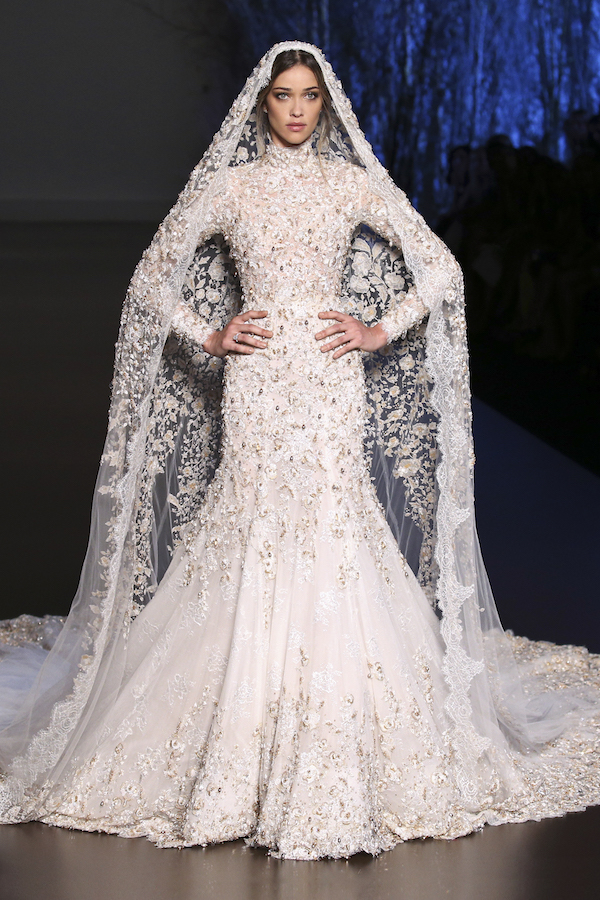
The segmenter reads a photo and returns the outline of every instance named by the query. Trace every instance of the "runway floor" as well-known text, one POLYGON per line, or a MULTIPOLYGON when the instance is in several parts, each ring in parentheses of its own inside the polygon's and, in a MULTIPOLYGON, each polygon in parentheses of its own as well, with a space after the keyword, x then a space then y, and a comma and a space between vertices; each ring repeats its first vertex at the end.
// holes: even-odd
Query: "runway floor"
POLYGON ((205 900, 237 898, 247 900, 435 900, 596 900, 600 873, 600 807, 565 818, 487 828, 479 833, 451 841, 420 840, 406 843, 376 858, 360 854, 347 861, 324 860, 316 862, 280 861, 238 842, 180 851, 158 849, 143 839, 129 840, 105 835, 70 832, 35 823, 0 827, 0 900, 120 900, 205 900))
MULTIPOLYGON (((67 611, 85 548, 89 503, 106 417, 111 358, 121 300, 132 268, 152 232, 151 226, 82 225, 0 227, 6 339, 2 355, 3 459, 6 536, 3 541, 5 582, 0 602, 0 618, 67 611)), ((600 807, 559 819, 496 827, 450 842, 427 840, 407 843, 375 859, 362 855, 347 861, 282 862, 237 842, 204 849, 160 850, 145 841, 65 831, 36 823, 0 827, 0 900, 104 900, 108 898, 189 900, 238 897, 265 900, 387 900, 454 900, 590 900, 600 895, 600 807)), ((600 481, 483 407, 476 411, 476 441, 479 460, 478 514, 484 554, 498 592, 505 625, 534 638, 583 643, 600 650, 594 549, 597 545, 600 481), (581 508, 564 506, 568 497, 581 499, 581 508), (527 471, 516 471, 515 460, 529 460, 527 471), (520 518, 513 515, 516 501, 527 511, 520 518), (562 583, 559 569, 569 574, 562 583)))

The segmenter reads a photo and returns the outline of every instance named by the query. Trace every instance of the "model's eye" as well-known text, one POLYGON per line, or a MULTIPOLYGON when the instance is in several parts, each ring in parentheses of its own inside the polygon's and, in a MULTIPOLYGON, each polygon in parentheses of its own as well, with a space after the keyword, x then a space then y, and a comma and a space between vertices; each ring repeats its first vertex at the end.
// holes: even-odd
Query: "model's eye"
POLYGON ((311 100, 313 100, 318 99, 319 95, 317 92, 311 91, 305 95, 306 99, 311 100))
POLYGON ((282 100, 287 99, 288 95, 286 92, 277 92, 273 95, 279 100, 282 100))

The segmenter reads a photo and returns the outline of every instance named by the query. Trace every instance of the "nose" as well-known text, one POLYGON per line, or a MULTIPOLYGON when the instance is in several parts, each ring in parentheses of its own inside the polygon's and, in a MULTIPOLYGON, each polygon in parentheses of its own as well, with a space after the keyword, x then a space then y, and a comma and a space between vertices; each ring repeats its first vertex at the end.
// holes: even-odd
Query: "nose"
POLYGON ((302 107, 301 98, 296 98, 293 103, 291 108, 290 113, 293 117, 301 117, 303 113, 302 107))

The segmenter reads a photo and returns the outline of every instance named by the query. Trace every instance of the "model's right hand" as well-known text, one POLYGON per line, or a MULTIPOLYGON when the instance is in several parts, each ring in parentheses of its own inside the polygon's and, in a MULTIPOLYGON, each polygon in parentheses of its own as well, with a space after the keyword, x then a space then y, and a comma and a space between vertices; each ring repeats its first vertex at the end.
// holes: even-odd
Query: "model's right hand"
POLYGON ((272 338, 272 332, 253 323, 253 320, 263 318, 268 315, 268 311, 261 311, 251 310, 233 317, 224 329, 212 333, 202 345, 204 350, 211 355, 222 358, 231 353, 250 354, 256 349, 264 349, 267 345, 266 341, 260 338, 272 338))

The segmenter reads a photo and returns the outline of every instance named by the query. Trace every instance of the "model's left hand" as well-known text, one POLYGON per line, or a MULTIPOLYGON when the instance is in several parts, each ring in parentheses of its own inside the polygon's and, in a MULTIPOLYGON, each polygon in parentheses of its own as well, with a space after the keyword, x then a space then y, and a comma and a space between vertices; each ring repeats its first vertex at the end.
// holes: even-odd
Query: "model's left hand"
POLYGON ((316 340, 322 340, 337 335, 334 339, 326 343, 320 348, 322 352, 335 351, 332 358, 336 359, 348 352, 356 350, 362 350, 368 352, 375 352, 387 344, 387 336, 380 324, 370 327, 366 326, 354 317, 337 311, 319 312, 318 317, 322 319, 336 320, 336 324, 329 326, 315 335, 316 340))

